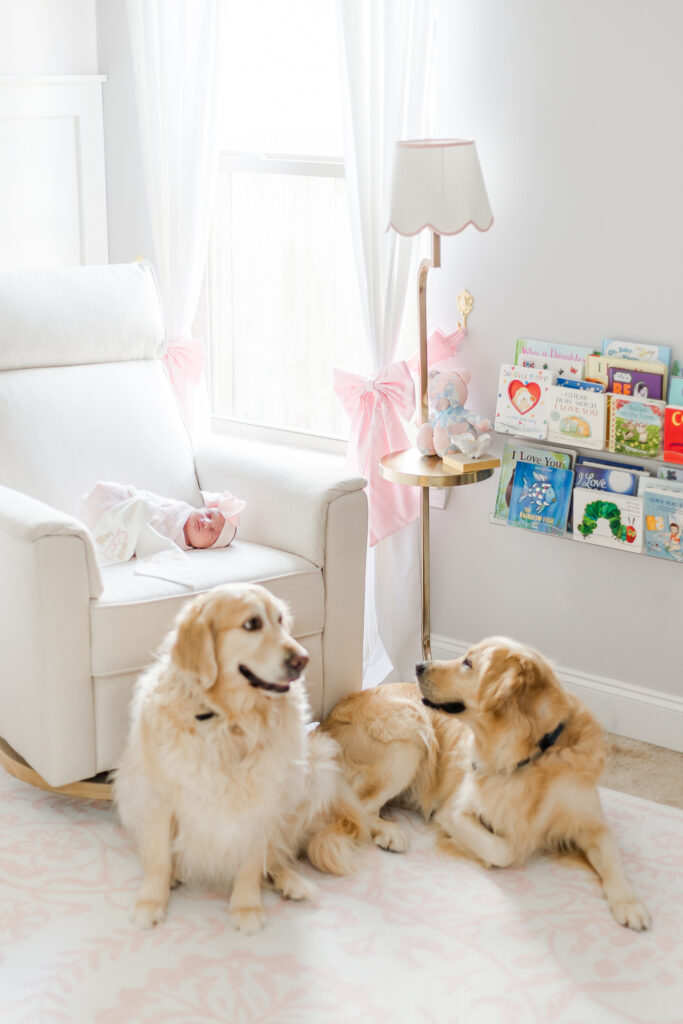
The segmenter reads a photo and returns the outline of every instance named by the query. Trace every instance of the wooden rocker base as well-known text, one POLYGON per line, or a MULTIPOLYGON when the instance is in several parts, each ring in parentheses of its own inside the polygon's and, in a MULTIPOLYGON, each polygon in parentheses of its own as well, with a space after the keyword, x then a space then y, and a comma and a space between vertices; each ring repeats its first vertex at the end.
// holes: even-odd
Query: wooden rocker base
POLYGON ((76 782, 58 787, 53 787, 48 783, 15 751, 0 737, 0 764, 8 773, 21 781, 40 789, 54 793, 85 799, 108 801, 113 799, 113 786, 108 780, 108 773, 102 773, 91 779, 76 782))

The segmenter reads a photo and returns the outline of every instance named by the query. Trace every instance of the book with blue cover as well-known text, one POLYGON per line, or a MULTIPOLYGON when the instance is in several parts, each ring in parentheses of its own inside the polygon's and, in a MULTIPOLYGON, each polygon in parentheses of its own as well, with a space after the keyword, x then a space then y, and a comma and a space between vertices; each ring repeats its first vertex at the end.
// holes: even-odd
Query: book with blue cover
POLYGON ((653 481, 652 485, 642 491, 644 524, 644 552, 649 555, 678 562, 683 561, 682 539, 683 527, 683 490, 666 490, 656 487, 662 481, 653 481))
POLYGON ((495 518, 507 522, 512 491, 515 467, 517 462, 526 462, 541 467, 551 466, 557 468, 571 469, 574 461, 574 452, 568 449, 558 448, 545 448, 524 442, 505 443, 501 459, 498 488, 494 512, 495 518))
POLYGON ((667 370, 671 365, 672 352, 671 347, 653 343, 624 341, 613 339, 602 339, 602 354, 613 359, 625 359, 641 361, 660 361, 665 364, 667 370))
POLYGON ((517 462, 515 466, 507 523, 537 532, 552 533, 565 533, 572 492, 574 474, 572 470, 550 466, 539 466, 529 463, 517 462))
POLYGON ((577 465, 575 473, 575 486, 588 489, 597 492, 607 492, 631 495, 637 495, 640 474, 623 467, 609 467, 582 463, 577 465))

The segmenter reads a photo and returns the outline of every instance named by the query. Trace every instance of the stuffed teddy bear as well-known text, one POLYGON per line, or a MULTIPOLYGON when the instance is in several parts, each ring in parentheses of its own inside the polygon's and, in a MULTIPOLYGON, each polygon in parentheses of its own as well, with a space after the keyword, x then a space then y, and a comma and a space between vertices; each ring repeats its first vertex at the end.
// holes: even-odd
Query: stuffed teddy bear
POLYGON ((437 455, 442 458, 444 454, 462 450, 462 446, 457 442, 460 436, 468 434, 475 437, 491 430, 492 426, 489 420, 465 408, 468 393, 467 386, 471 377, 468 371, 461 369, 452 370, 433 370, 429 372, 428 390, 431 414, 429 421, 420 426, 417 437, 417 447, 423 455, 437 455))

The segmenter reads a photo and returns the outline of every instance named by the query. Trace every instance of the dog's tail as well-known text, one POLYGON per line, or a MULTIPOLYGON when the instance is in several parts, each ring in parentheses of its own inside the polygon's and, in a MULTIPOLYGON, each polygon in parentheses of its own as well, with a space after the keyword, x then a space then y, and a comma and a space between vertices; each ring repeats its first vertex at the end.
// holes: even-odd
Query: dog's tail
POLYGON ((317 730, 310 735, 311 790, 309 797, 307 822, 303 823, 303 850, 317 870, 336 875, 344 875, 353 872, 358 852, 362 846, 370 841, 370 823, 364 807, 344 775, 339 747, 334 738, 317 730))
POLYGON ((306 848, 307 857, 318 870, 335 875, 347 875, 355 870, 358 854, 361 848, 370 841, 370 826, 365 809, 355 794, 344 780, 340 780, 342 792, 325 824, 309 838, 306 848))

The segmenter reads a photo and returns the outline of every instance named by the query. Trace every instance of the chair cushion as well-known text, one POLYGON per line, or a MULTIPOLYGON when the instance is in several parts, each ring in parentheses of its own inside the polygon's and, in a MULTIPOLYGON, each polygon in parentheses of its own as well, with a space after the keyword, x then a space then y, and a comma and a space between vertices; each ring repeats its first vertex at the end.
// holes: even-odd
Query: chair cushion
POLYGON ((43 269, 14 270, 0 273, 0 370, 159 358, 165 348, 166 332, 157 285, 150 263, 142 261, 132 264, 43 269))
POLYGON ((196 478, 191 443, 164 366, 159 360, 138 360, 134 361, 7 371, 0 373, 0 480, 6 485, 78 517, 82 496, 99 480, 113 480, 201 506, 201 498, 196 478))
POLYGON ((324 621, 324 586, 321 570, 303 558, 280 550, 237 540, 229 548, 189 552, 188 557, 196 568, 198 584, 193 588, 152 577, 136 575, 134 561, 102 568, 104 591, 100 598, 91 603, 91 653, 92 675, 97 676, 139 670, 148 664, 184 603, 194 594, 226 582, 259 582, 290 604, 296 616, 293 631, 297 639, 321 632, 324 621))

